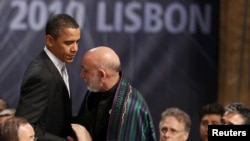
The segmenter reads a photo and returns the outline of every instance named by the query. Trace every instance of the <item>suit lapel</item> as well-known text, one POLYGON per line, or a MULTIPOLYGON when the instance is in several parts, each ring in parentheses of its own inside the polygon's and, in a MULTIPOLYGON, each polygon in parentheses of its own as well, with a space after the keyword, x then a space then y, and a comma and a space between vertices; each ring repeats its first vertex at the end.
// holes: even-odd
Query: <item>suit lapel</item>
POLYGON ((40 56, 44 62, 50 72, 54 78, 55 82, 59 82, 57 81, 61 82, 57 84, 57 86, 60 90, 62 86, 63 88, 63 92, 64 96, 67 96, 69 100, 69 94, 65 83, 64 82, 63 78, 62 78, 60 73, 53 62, 52 62, 48 56, 45 52, 46 51, 42 51, 40 54, 40 56))

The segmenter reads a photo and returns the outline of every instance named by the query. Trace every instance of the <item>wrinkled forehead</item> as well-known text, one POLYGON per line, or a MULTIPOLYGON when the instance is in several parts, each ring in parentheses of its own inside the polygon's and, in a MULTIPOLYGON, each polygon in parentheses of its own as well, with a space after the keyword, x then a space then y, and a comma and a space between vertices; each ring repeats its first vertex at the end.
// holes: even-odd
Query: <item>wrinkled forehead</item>
POLYGON ((160 126, 169 126, 178 127, 176 126, 180 127, 184 126, 184 121, 182 120, 177 119, 175 116, 167 116, 163 118, 160 122, 160 126))

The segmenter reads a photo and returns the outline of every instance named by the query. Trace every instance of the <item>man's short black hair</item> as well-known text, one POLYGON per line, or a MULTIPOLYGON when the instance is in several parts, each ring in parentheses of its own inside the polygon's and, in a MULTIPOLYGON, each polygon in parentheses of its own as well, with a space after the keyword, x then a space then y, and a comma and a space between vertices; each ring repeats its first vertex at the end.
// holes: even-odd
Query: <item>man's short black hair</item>
POLYGON ((221 104, 215 103, 210 103, 202 107, 202 108, 200 112, 200 121, 203 117, 204 116, 210 114, 214 114, 218 115, 223 116, 224 112, 225 112, 224 108, 221 104))
POLYGON ((60 34, 60 30, 64 28, 79 28, 79 26, 77 22, 74 18, 69 15, 62 13, 64 14, 59 14, 55 15, 51 18, 48 21, 46 25, 45 33, 46 35, 50 35, 54 38, 56 39, 58 38, 60 34))

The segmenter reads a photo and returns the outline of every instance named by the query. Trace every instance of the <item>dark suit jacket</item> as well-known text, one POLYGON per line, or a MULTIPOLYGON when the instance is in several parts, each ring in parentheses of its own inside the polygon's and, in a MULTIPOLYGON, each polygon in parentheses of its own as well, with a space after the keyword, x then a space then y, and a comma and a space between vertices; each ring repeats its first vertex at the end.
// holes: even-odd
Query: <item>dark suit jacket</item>
POLYGON ((32 124, 35 130, 38 140, 43 141, 61 141, 66 140, 66 136, 67 136, 73 132, 70 126, 71 120, 71 101, 68 93, 67 88, 59 72, 56 67, 52 62, 43 50, 29 65, 24 75, 21 87, 21 91, 20 98, 16 111, 16 116, 24 117, 32 124))

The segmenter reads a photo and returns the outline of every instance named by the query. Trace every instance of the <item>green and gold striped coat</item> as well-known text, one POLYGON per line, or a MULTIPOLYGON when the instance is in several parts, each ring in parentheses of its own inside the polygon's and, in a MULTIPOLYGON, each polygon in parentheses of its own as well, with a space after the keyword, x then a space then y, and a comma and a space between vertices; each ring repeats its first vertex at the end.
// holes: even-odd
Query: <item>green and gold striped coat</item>
POLYGON ((150 112, 150 111, 146 102, 142 96, 139 91, 132 87, 122 76, 117 88, 115 96, 113 102, 112 106, 112 110, 109 121, 107 137, 106 141, 156 141, 156 135, 155 130, 150 112))

